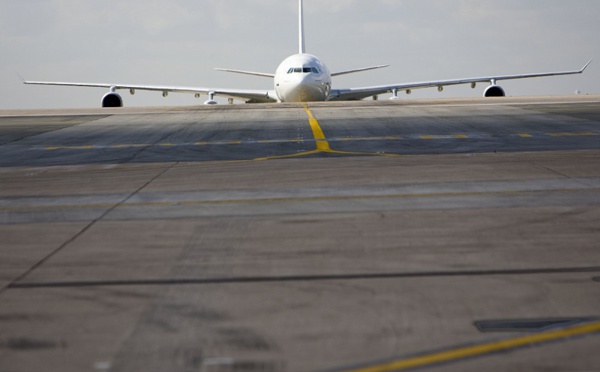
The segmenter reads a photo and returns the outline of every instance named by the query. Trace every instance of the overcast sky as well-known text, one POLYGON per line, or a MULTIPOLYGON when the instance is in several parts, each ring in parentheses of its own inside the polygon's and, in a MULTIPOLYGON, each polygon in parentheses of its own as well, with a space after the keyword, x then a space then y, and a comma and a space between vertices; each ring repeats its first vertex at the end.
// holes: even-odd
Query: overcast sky
MULTIPOLYGON (((105 89, 87 88, 23 86, 15 72, 30 80, 169 85, 232 88, 273 89, 271 79, 214 71, 214 66, 273 73, 281 61, 297 51, 297 0, 0 0, 0 109, 35 108, 98 107, 105 89)), ((596 59, 583 75, 536 79, 501 83, 509 96, 574 94, 576 90, 591 94, 600 94, 600 0, 305 0, 305 15, 307 52, 317 55, 334 71, 379 64, 391 64, 389 68, 333 78, 334 88, 469 77, 494 74, 509 74, 579 69, 591 58, 596 59)), ((135 97, 123 90, 122 95, 127 106, 200 104, 206 97, 199 100, 187 94, 172 94, 165 98, 154 92, 136 92, 135 97)), ((485 88, 480 85, 474 91, 469 87, 449 87, 441 94, 434 89, 419 90, 401 99, 480 96, 485 88)))

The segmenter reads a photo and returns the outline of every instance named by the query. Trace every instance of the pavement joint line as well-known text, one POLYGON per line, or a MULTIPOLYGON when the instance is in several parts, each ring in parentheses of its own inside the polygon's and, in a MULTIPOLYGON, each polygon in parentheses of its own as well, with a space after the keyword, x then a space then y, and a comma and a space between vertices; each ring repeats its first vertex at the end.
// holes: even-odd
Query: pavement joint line
POLYGON ((570 326, 541 332, 529 335, 488 342, 467 346, 461 346, 440 351, 379 363, 374 363, 367 366, 339 370, 346 372, 387 372, 413 370, 419 368, 429 367, 446 363, 505 352, 513 351, 527 347, 538 346, 559 341, 565 342, 572 338, 594 335, 600 333, 600 322, 596 321, 580 325, 570 326))
MULTIPOLYGON (((485 191, 453 192, 421 193, 387 194, 383 195, 342 195, 320 196, 292 197, 256 198, 236 199, 198 200, 180 200, 149 202, 130 202, 124 201, 115 206, 115 203, 100 203, 78 204, 24 206, 0 206, 0 211, 22 211, 45 210, 89 208, 130 207, 162 207, 188 205, 207 205, 251 203, 303 202, 316 201, 354 200, 383 199, 422 198, 456 197, 460 197, 494 195, 514 195, 523 194, 556 193, 600 192, 600 188, 594 187, 582 187, 580 188, 525 190, 485 191)), ((304 155, 307 153, 301 153, 297 155, 304 155)), ((313 150, 314 154, 319 150, 313 150)))
POLYGON ((267 276, 225 277, 187 278, 132 279, 96 280, 87 280, 56 282, 13 282, 7 288, 15 289, 60 288, 113 286, 161 286, 194 285, 244 284, 293 282, 360 280, 378 280, 424 278, 471 277, 517 275, 542 275, 595 273, 600 272, 600 266, 584 267, 542 268, 518 269, 469 270, 447 271, 432 271, 369 273, 293 275, 267 276))

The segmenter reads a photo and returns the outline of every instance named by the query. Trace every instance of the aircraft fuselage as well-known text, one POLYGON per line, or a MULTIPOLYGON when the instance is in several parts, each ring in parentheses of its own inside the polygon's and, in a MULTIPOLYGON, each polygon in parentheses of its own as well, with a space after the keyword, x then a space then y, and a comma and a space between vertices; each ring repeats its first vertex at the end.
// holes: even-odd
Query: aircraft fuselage
POLYGON ((285 59, 279 66, 276 71, 274 81, 275 90, 277 97, 280 102, 300 102, 325 101, 329 96, 331 89, 331 73, 325 64, 318 58, 313 55, 304 53, 293 55, 285 59))

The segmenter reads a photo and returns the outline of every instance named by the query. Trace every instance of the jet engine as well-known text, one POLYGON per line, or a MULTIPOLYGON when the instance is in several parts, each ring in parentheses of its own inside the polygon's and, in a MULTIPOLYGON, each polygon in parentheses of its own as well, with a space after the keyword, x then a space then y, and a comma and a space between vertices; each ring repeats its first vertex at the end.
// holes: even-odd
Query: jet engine
POLYGON ((123 101, 120 95, 114 92, 110 92, 106 94, 105 94, 102 99, 102 106, 103 108, 112 107, 123 107, 123 101))
POLYGON ((484 93, 484 97, 505 97, 506 95, 504 89, 498 85, 492 84, 485 89, 484 93))

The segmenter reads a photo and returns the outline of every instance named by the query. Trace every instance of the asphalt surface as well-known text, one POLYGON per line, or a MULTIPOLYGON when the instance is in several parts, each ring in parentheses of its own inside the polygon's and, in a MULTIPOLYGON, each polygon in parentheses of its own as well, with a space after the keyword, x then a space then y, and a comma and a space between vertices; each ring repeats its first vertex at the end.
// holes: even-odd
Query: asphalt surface
POLYGON ((318 157, 356 155, 389 154, 405 155, 599 149, 598 104, 596 97, 583 96, 570 103, 541 104, 529 99, 508 99, 500 105, 479 100, 447 100, 424 104, 420 101, 399 103, 387 102, 361 102, 353 104, 312 104, 309 109, 317 120, 333 151, 312 153, 316 142, 313 131, 307 124, 307 114, 301 105, 260 105, 246 110, 243 105, 193 108, 138 110, 112 115, 98 109, 82 116, 75 111, 65 115, 13 116, 8 112, 0 118, 0 166, 39 166, 60 165, 243 160, 294 155, 318 157))
POLYGON ((597 371, 600 365, 600 250, 600 96, 342 103, 131 109, 0 112, 0 371, 392 371, 413 369, 443 371, 597 371))

